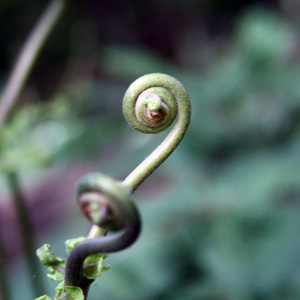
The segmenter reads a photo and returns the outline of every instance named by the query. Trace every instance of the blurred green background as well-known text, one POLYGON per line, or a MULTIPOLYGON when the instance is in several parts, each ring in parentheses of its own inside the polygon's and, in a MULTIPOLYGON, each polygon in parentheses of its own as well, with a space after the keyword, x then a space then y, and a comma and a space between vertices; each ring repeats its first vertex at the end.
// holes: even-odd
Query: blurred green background
MULTIPOLYGON (((75 191, 78 180, 87 172, 100 171, 121 180, 157 146, 167 133, 152 136, 134 132, 124 120, 121 109, 123 96, 130 83, 140 76, 154 72, 167 73, 179 79, 189 92, 192 104, 192 122, 184 140, 174 154, 133 194, 143 218, 143 231, 138 241, 128 250, 110 255, 106 261, 112 266, 91 288, 89 299, 126 300, 183 300, 291 300, 300 299, 300 90, 300 64, 299 21, 300 3, 296 0, 262 1, 210 0, 82 1, 76 0, 70 2, 42 51, 18 103, 0 135, 0 223, 5 256, 0 263, 6 268, 13 299, 32 300, 30 281, 44 280, 46 293, 54 295, 54 284, 44 276, 28 276, 10 194, 4 174, 11 169, 18 171, 37 247, 49 242, 56 254, 64 257, 64 241, 69 238, 87 235, 90 225, 81 214, 75 200, 75 191)), ((4 85, 18 52, 44 7, 43 1, 2 0, 0 6, 0 89, 4 85)))

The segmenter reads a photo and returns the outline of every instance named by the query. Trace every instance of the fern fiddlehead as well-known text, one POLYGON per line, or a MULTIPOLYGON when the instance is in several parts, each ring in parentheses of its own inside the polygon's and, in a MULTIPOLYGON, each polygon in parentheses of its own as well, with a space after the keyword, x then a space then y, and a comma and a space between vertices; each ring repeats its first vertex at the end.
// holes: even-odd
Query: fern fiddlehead
POLYGON ((65 274, 65 286, 80 286, 86 298, 91 281, 83 276, 83 264, 86 257, 92 254, 116 252, 130 246, 138 237, 141 225, 138 211, 130 196, 145 179, 173 152, 182 139, 189 124, 191 111, 189 97, 185 89, 179 81, 168 75, 156 73, 143 76, 131 84, 124 96, 123 107, 124 116, 131 127, 144 133, 158 133, 170 126, 177 117, 176 124, 162 143, 139 165, 127 176, 123 182, 119 182, 105 175, 98 173, 89 174, 80 181, 78 189, 78 200, 83 213, 94 225, 89 235, 90 238, 76 246, 68 257, 65 274), (122 234, 98 237, 108 231, 118 231, 123 230, 122 234), (102 228, 102 233, 98 228, 102 228))
POLYGON ((133 192, 173 151, 174 151, 184 136, 190 121, 191 107, 188 94, 182 84, 177 79, 165 74, 155 73, 141 77, 131 84, 126 93, 123 102, 123 110, 125 118, 131 127, 144 133, 158 133, 169 127, 177 116, 177 121, 170 133, 160 145, 139 165, 128 175, 124 182, 133 192))
POLYGON ((140 230, 140 220, 139 213, 135 205, 129 196, 128 189, 121 183, 105 175, 98 173, 93 173, 86 176, 80 181, 78 191, 78 201, 83 212, 96 226, 100 226, 107 231, 115 231, 124 230, 122 234, 110 236, 91 238, 79 244, 70 254, 67 261, 65 273, 65 286, 76 286, 81 288, 86 298, 89 287, 92 281, 86 278, 83 273, 83 267, 85 258, 90 255, 98 253, 109 253, 119 251, 128 247, 135 241, 139 234, 140 230))

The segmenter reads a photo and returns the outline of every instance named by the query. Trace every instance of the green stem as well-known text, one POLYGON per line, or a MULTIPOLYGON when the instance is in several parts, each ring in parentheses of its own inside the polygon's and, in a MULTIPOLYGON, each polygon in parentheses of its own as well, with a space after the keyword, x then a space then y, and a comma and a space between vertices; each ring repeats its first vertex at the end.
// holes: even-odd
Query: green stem
POLYGON ((53 0, 46 9, 45 11, 38 21, 36 25, 22 49, 20 54, 14 66, 10 76, 5 86, 2 94, 0 98, 0 130, 19 96, 31 70, 33 65, 35 62, 41 49, 55 24, 65 5, 65 0, 53 0))
POLYGON ((35 243, 33 233, 28 216, 25 205, 25 200, 23 196, 18 177, 17 173, 14 171, 10 171, 12 172, 7 173, 7 177, 8 185, 10 189, 14 203, 16 213, 19 227, 21 232, 22 243, 24 251, 31 283, 33 291, 36 297, 43 293, 44 289, 42 278, 42 274, 39 262, 35 254, 35 243), (32 279, 35 278, 35 280, 32 279))
POLYGON ((87 237, 90 238, 94 238, 104 236, 106 235, 107 231, 103 229, 99 226, 97 225, 93 225, 91 228, 89 233, 87 237))

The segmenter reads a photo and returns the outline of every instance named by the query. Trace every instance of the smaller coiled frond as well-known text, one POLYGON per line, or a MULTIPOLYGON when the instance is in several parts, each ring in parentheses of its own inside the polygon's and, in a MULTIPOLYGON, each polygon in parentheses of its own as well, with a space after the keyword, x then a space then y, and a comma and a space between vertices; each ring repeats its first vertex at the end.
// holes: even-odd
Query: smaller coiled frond
POLYGON ((138 237, 140 230, 140 219, 138 211, 134 203, 131 199, 127 190, 124 185, 108 176, 98 173, 93 173, 86 176, 80 181, 78 189, 78 201, 84 214, 96 225, 101 225, 102 228, 109 231, 124 231, 116 235, 93 238, 88 239, 76 246, 70 254, 67 261, 65 276, 65 286, 76 286, 82 288, 86 297, 91 281, 84 277, 83 270, 84 260, 90 255, 98 253, 106 253, 117 252, 130 246, 138 237))

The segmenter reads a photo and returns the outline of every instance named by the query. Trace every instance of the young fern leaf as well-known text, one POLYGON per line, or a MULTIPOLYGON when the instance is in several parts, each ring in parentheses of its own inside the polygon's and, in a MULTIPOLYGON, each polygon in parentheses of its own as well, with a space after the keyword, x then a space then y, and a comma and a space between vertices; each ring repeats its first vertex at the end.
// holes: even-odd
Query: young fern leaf
POLYGON ((158 133, 169 127, 177 117, 176 123, 170 133, 160 145, 139 165, 127 176, 123 183, 129 187, 133 193, 137 188, 157 167, 163 163, 176 148, 183 138, 190 122, 191 108, 189 97, 187 92, 181 83, 175 78, 165 74, 155 73, 143 76, 132 83, 126 92, 123 102, 123 112, 126 119, 130 126, 136 130, 146 133, 158 133))

